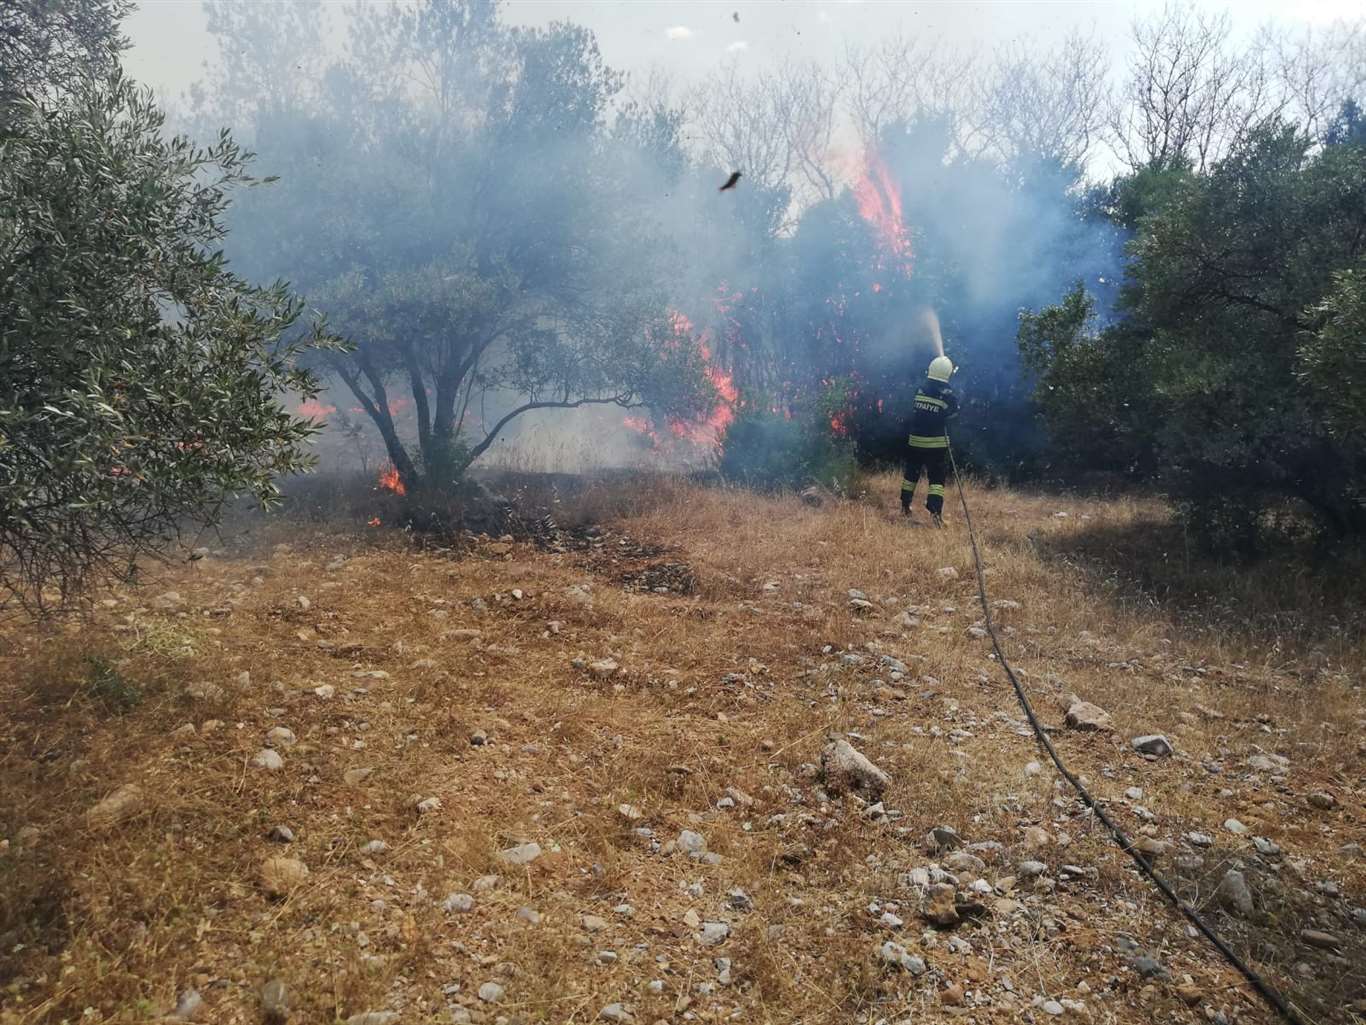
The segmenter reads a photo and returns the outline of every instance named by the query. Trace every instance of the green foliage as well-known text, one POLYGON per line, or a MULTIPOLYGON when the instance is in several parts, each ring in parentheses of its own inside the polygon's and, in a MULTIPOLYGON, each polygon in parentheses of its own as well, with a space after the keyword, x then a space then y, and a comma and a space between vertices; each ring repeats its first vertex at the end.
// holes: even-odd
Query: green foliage
POLYGON ((725 479, 759 490, 799 489, 815 483, 844 495, 852 491, 859 470, 852 441, 836 435, 832 429, 832 418, 847 410, 847 382, 836 382, 818 400, 794 417, 748 408, 741 411, 724 436, 719 471, 725 479))
POLYGON ((90 656, 85 659, 85 689, 90 696, 111 711, 117 713, 127 712, 141 704, 144 696, 142 688, 134 681, 124 676, 117 666, 100 656, 90 656))
POLYGON ((1156 472, 1199 539, 1216 548, 1249 551, 1259 546, 1266 510, 1289 497, 1307 504, 1332 533, 1366 533, 1366 466, 1359 440, 1363 425, 1361 240, 1366 234, 1366 146, 1339 144, 1312 153, 1307 140, 1288 126, 1272 124, 1258 130, 1208 173, 1176 184, 1157 208, 1141 218, 1118 322, 1098 332, 1090 322, 1092 310, 1084 293, 1075 289, 1060 305, 1020 319, 1021 353, 1037 376, 1036 399, 1054 434, 1070 440, 1079 459, 1113 468, 1102 450, 1111 443, 1139 473, 1156 472))
MULTIPOLYGON (((73 87, 90 74, 103 75, 114 71, 117 53, 127 45, 119 33, 119 23, 133 8, 132 0, 6 0, 0 7, 0 109, 27 94, 47 95, 73 87)), ((1 109, 0 122, 6 117, 1 109)))
POLYGON ((1324 299, 1309 310, 1310 318, 1316 327, 1302 332, 1299 350, 1301 378, 1309 389, 1328 429, 1339 442, 1352 447, 1359 456, 1366 448, 1366 258, 1356 266, 1333 274, 1333 288, 1324 299))
POLYGON ((129 567, 139 554, 160 549, 186 519, 211 523, 224 500, 240 493, 273 500, 275 476, 304 468, 310 426, 286 414, 279 401, 286 391, 313 395, 314 381, 294 361, 310 341, 296 326, 301 307, 283 285, 255 288, 229 271, 219 247, 230 189, 251 183, 244 154, 225 132, 208 149, 162 136, 163 118, 149 96, 118 75, 51 100, 19 100, 0 134, 0 587, 34 607, 68 599, 93 575, 129 567))
POLYGON ((1145 392, 1146 354, 1138 339, 1116 328, 1097 335, 1094 300, 1079 282, 1068 292, 1061 303, 1038 312, 1021 312, 1018 339, 1023 365, 1037 377, 1035 400, 1047 424, 1055 447, 1055 461, 1062 465, 1103 466, 1137 475, 1152 468, 1154 397, 1145 392))

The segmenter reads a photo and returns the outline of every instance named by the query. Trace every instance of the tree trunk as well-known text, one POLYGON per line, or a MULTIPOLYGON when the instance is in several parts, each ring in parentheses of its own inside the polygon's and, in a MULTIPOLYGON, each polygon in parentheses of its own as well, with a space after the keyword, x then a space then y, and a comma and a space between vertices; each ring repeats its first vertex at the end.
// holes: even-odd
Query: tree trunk
POLYGON ((335 369, 377 428, 384 443, 390 461, 398 472, 401 483, 406 490, 412 490, 422 485, 422 478, 398 435, 389 410, 387 394, 382 377, 362 353, 357 363, 373 391, 373 396, 364 389, 358 375, 339 361, 333 364, 335 369))

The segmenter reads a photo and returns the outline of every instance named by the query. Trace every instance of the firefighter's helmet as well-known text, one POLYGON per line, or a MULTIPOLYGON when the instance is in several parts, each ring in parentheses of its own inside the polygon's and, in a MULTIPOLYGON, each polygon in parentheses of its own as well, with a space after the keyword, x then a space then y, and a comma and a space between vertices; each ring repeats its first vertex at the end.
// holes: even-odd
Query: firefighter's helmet
POLYGON ((952 362, 945 356, 941 355, 934 358, 929 365, 928 372, 928 377, 932 380, 947 382, 955 371, 952 362))

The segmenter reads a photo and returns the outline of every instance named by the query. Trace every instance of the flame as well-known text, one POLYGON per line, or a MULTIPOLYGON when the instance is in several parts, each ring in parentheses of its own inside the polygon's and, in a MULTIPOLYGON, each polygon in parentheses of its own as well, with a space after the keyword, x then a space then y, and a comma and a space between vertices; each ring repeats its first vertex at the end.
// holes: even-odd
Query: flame
MULTIPOLYGON (((669 437, 708 450, 718 449, 726 431, 735 419, 740 396, 733 374, 719 365, 710 346, 711 331, 707 328, 698 333, 689 318, 679 310, 669 310, 670 337, 664 340, 665 345, 695 344, 703 363, 704 374, 714 392, 710 410, 704 415, 689 419, 671 417, 666 424, 669 437)), ((661 448, 669 439, 661 436, 651 421, 640 416, 628 416, 623 419, 624 426, 646 437, 654 448, 661 448)), ((739 293, 727 293, 724 287, 719 288, 715 304, 718 313, 725 317, 729 310, 729 303, 739 297, 739 293)), ((729 326, 738 330, 733 320, 729 326)))
POLYGON ((837 437, 843 438, 848 436, 850 431, 849 414, 847 411, 841 410, 834 413, 830 419, 831 432, 837 437))
POLYGON ((860 215, 874 229, 885 255, 890 256, 904 275, 910 277, 912 253, 910 235, 903 222, 902 203, 900 191, 888 168, 877 153, 870 148, 865 157, 864 166, 853 187, 853 193, 860 215))
POLYGON ((336 406, 325 405, 315 398, 306 400, 299 407, 297 415, 317 420, 326 420, 329 415, 336 412, 336 406))
POLYGON ((399 472, 395 466, 389 464, 381 470, 377 485, 380 490, 390 491, 401 496, 406 494, 406 488, 401 479, 399 472))
POLYGON ((376 527, 380 526, 382 521, 379 517, 373 517, 368 521, 368 526, 372 527, 376 527))

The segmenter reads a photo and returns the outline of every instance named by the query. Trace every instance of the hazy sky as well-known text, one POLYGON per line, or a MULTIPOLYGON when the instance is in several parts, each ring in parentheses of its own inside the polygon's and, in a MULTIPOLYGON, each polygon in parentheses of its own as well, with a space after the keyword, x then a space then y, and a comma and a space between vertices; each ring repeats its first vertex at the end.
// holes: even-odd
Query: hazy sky
MULTIPOLYGON (((1024 0, 913 2, 890 0, 731 0, 727 2, 682 2, 670 0, 511 0, 504 9, 508 21, 536 25, 559 19, 575 20, 595 31, 606 61, 623 70, 642 72, 660 66, 683 81, 703 75, 728 58, 765 64, 790 55, 834 61, 849 44, 870 44, 896 32, 940 38, 956 48, 989 51, 997 42, 1025 36, 1046 44, 1074 28, 1097 32, 1120 56, 1125 47, 1132 19, 1161 9, 1166 0, 1132 0, 1124 3, 1099 0, 1024 0)), ((202 75, 203 63, 215 53, 198 0, 144 0, 125 26, 133 45, 125 63, 134 77, 173 97, 202 75)), ((1361 0, 1239 0, 1227 6, 1239 32, 1250 32, 1266 20, 1312 25, 1360 15, 1361 0)), ((291 0, 237 0, 270 6, 287 4, 291 0)), ((1224 4, 1202 6, 1222 11, 1224 4)))

